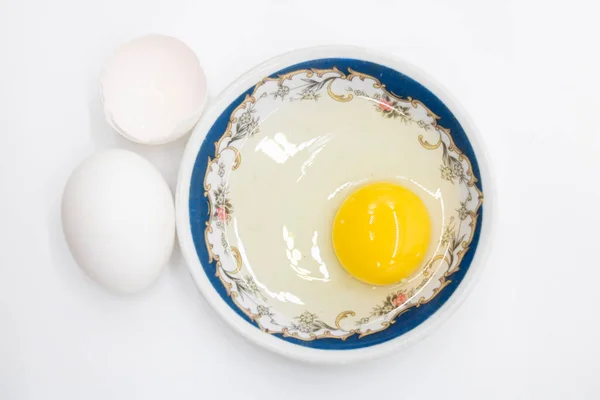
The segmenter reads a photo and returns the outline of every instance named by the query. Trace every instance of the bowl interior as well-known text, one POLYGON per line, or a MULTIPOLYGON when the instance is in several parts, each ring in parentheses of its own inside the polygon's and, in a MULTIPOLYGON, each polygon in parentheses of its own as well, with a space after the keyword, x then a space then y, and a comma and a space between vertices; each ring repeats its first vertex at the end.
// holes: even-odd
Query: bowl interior
POLYGON ((189 221, 197 256, 209 281, 225 302, 243 318, 263 331, 295 344, 326 349, 351 349, 369 346, 397 337, 412 329, 429 317, 448 299, 468 269, 478 241, 483 198, 477 161, 465 132, 447 107, 425 87, 399 72, 376 63, 344 58, 313 60, 290 66, 253 83, 249 89, 224 108, 209 130, 196 158, 189 186, 189 221), (430 214, 433 230, 428 253, 419 269, 408 279, 390 286, 367 285, 350 276, 338 262, 331 245, 331 229, 335 213, 345 198, 359 186, 378 181, 395 182, 412 190, 423 200, 430 214))

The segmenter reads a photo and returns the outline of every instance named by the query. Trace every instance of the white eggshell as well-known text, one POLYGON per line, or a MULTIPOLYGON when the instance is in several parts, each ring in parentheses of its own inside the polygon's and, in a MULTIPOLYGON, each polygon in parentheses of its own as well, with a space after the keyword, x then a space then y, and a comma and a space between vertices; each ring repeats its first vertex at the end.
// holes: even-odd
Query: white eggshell
POLYGON ((65 236, 74 259, 92 278, 107 288, 122 294, 137 292, 149 286, 158 276, 172 253, 175 235, 174 206, 171 191, 160 173, 149 161, 130 151, 114 149, 96 154, 86 160, 73 172, 66 185, 62 201, 62 219, 65 236))
POLYGON ((206 77, 195 53, 180 40, 167 36, 152 34, 135 39, 119 47, 105 69, 101 82, 101 89, 106 119, 116 131, 126 138, 138 143, 149 144, 161 144, 176 140, 191 130, 200 117, 207 95, 206 77))

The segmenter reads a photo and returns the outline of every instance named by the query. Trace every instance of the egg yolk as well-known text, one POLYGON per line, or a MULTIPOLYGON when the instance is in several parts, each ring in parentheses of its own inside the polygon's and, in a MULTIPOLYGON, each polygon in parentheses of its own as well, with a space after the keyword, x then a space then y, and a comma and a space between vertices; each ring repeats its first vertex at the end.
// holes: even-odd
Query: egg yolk
POLYGON ((431 237, 431 224, 429 215, 426 207, 418 196, 407 188, 391 183, 380 182, 365 186, 352 193, 341 205, 335 217, 332 233, 334 251, 343 267, 354 277, 368 284, 381 285, 392 284, 410 276, 421 264, 426 254, 431 237))

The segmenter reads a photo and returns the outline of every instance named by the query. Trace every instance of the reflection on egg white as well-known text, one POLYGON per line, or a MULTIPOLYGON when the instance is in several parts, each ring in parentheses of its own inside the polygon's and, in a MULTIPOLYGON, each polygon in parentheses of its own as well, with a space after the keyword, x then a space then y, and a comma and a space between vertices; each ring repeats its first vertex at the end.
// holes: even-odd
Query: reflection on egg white
POLYGON ((302 151, 306 149, 310 149, 310 154, 306 161, 303 162, 300 175, 295 182, 299 182, 306 174, 307 169, 312 165, 315 159, 325 148, 328 142, 333 139, 333 135, 329 134, 324 136, 317 136, 309 140, 299 144, 295 144, 289 141, 284 133, 278 132, 272 137, 263 137, 255 147, 255 151, 260 151, 272 160, 279 164, 283 164, 290 158, 302 151))
POLYGON ((287 292, 283 292, 275 293, 271 291, 259 280, 254 272, 247 256, 243 242, 239 234, 238 220, 234 217, 233 222, 234 232, 237 242, 238 249, 242 258, 243 263, 248 271, 249 275, 253 279, 257 286, 264 290, 269 296, 282 302, 289 302, 294 303, 300 305, 304 305, 301 299, 297 296, 291 293, 287 292))
POLYGON ((367 181, 366 179, 365 179, 353 182, 347 182, 341 185, 337 188, 328 196, 327 200, 331 200, 332 199, 341 191, 351 186, 356 186, 363 183, 367 181))
POLYGON ((272 138, 267 136, 263 137, 255 147, 255 151, 260 151, 277 163, 282 164, 299 152, 305 149, 317 141, 322 136, 318 136, 307 141, 301 143, 297 145, 288 141, 284 133, 278 132, 272 138))
POLYGON ((294 248, 294 240, 293 235, 289 232, 288 227, 284 225, 282 230, 283 234, 283 239, 286 244, 286 256, 290 262, 290 267, 295 271, 297 276, 305 280, 312 281, 316 281, 329 282, 329 272, 325 264, 320 257, 320 250, 317 243, 318 233, 315 231, 313 235, 313 245, 311 248, 311 255, 319 264, 319 271, 323 274, 323 278, 311 276, 311 271, 297 266, 302 257, 302 254, 299 249, 294 248))
POLYGON ((319 265, 319 270, 323 275, 325 281, 329 281, 330 275, 326 265, 322 259, 320 255, 320 250, 318 244, 318 232, 314 231, 313 235, 312 240, 311 254, 313 258, 319 265))

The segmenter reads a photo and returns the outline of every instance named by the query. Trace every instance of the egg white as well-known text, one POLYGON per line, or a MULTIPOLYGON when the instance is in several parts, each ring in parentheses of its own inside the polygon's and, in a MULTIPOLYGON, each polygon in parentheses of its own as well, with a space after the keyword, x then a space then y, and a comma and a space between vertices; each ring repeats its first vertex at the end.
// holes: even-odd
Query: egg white
POLYGON ((372 101, 360 99, 345 103, 322 99, 318 102, 301 101, 282 105, 261 122, 259 132, 246 140, 241 149, 241 166, 228 177, 230 198, 235 210, 228 234, 229 242, 240 250, 244 263, 244 273, 252 276, 278 311, 286 315, 298 315, 307 310, 318 313, 323 320, 332 321, 344 310, 353 310, 359 315, 369 314, 372 308, 398 286, 417 285, 422 279, 421 275, 426 262, 440 249, 440 239, 447 224, 447 210, 459 209, 460 188, 440 176, 440 155, 438 151, 430 151, 421 146, 417 138, 424 131, 416 125, 384 118, 375 110, 372 101), (336 211, 345 198, 360 185, 378 181, 395 182, 412 190, 423 200, 430 214, 432 226, 431 244, 422 266, 410 281, 388 286, 370 286, 351 277, 338 262, 331 243, 331 228, 336 211))

